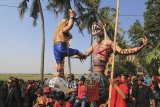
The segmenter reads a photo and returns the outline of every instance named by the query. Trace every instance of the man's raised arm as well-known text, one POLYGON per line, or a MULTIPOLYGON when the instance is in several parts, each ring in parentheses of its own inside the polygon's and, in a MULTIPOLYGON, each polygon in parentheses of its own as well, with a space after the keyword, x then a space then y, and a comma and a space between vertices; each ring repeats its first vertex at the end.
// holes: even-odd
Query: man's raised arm
POLYGON ((67 32, 73 27, 75 16, 76 18, 76 13, 72 10, 70 8, 69 12, 70 14, 70 18, 67 24, 63 29, 63 32, 67 32))

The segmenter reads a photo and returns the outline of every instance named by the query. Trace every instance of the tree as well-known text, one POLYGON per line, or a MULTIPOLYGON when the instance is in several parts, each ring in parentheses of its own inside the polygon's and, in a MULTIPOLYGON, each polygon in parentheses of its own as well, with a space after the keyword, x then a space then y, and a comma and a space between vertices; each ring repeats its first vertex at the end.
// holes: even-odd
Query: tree
POLYGON ((115 63, 115 73, 118 74, 123 74, 130 75, 128 74, 132 75, 135 75, 136 73, 136 66, 134 62, 126 61, 128 60, 123 60, 122 62, 119 61, 115 61, 116 65, 115 63))
POLYGON ((149 66, 148 69, 153 71, 152 75, 153 74, 154 75, 158 75, 158 72, 160 68, 160 50, 159 52, 160 48, 160 44, 157 46, 150 52, 148 54, 146 57, 146 62, 149 66))
POLYGON ((92 6, 96 4, 99 4, 100 0, 48 0, 49 4, 48 2, 47 9, 54 11, 55 14, 56 12, 56 15, 61 14, 65 15, 64 16, 64 17, 69 18, 69 12, 68 10, 72 8, 71 5, 72 4, 74 4, 75 9, 77 14, 81 14, 79 15, 83 14, 84 10, 85 12, 85 7, 92 6))
POLYGON ((144 28, 141 24, 139 20, 136 20, 135 22, 130 28, 128 32, 129 32, 129 37, 131 40, 133 45, 138 45, 137 40, 138 39, 142 37, 143 37, 144 33, 143 35, 144 31, 144 28))
POLYGON ((146 9, 147 9, 145 13, 144 14, 144 21, 145 19, 144 26, 145 32, 148 36, 149 34, 150 39, 152 43, 152 45, 153 47, 157 46, 158 42, 159 44, 160 36, 160 29, 159 31, 160 27, 160 7, 159 9, 160 5, 160 1, 158 0, 148 0, 146 3, 146 9))
MULTIPOLYGON (((32 3, 30 14, 33 19, 34 19, 33 21, 33 25, 36 26, 37 24, 36 22, 38 18, 38 14, 39 12, 41 17, 42 31, 42 40, 41 55, 41 67, 40 71, 41 77, 41 83, 43 86, 44 74, 44 63, 45 49, 45 31, 44 22, 44 18, 41 4, 40 0, 33 0, 32 3)), ((19 14, 22 19, 25 13, 28 8, 28 4, 29 0, 23 0, 19 5, 19 14)))
POLYGON ((143 36, 143 34, 147 36, 149 42, 147 47, 138 54, 139 61, 141 62, 142 66, 143 66, 148 70, 153 71, 153 74, 158 74, 158 70, 160 69, 159 64, 159 60, 160 54, 159 56, 160 51, 159 47, 160 45, 159 40, 160 42, 160 22, 159 24, 160 20, 160 1, 158 0, 148 0, 146 3, 146 11, 144 13, 144 26, 143 26, 139 23, 141 22, 137 20, 131 27, 129 31, 130 37, 134 45, 138 45, 134 43, 136 42, 134 41, 138 38, 137 37, 143 36))

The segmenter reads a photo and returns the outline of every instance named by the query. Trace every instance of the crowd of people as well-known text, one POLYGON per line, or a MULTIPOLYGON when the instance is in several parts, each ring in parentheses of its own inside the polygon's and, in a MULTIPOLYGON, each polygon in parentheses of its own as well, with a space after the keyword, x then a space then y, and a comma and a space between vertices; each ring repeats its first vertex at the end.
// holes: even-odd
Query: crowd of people
MULTIPOLYGON (((41 86, 41 81, 29 80, 26 82, 21 79, 19 79, 12 77, 9 78, 8 81, 0 81, 0 107, 89 107, 89 102, 86 101, 87 96, 87 89, 85 84, 86 78, 83 74, 77 79, 75 79, 74 74, 70 74, 67 76, 68 84, 68 88, 67 92, 59 91, 55 91, 54 88, 49 87, 48 84, 47 79, 45 79, 44 84, 45 85, 41 86)), ((132 76, 124 75, 120 74, 122 75, 116 75, 113 80, 109 80, 111 85, 112 85, 112 89, 111 100, 107 100, 112 102, 110 107, 150 107, 151 104, 154 107, 158 107, 160 95, 160 77, 156 76, 152 76, 151 79, 149 75, 132 76)), ((100 105, 100 107, 106 107, 108 103, 107 102, 105 103, 100 105)), ((108 92, 105 93, 109 93, 109 90, 108 92)))
POLYGON ((152 107, 158 107, 158 103, 160 92, 160 80, 158 76, 152 76, 152 78, 149 77, 149 75, 128 76, 129 75, 116 75, 113 80, 110 81, 110 83, 113 87, 112 86, 111 103, 111 107, 150 107, 152 104, 152 107))
POLYGON ((42 87, 41 85, 41 81, 29 80, 26 82, 21 79, 16 78, 12 77, 9 78, 8 81, 0 81, 0 107, 70 107, 72 106, 77 107, 82 104, 83 104, 84 107, 86 106, 85 96, 86 90, 84 83, 86 78, 83 75, 79 77, 78 81, 76 81, 74 80, 74 76, 73 74, 69 74, 67 78, 69 83, 67 92, 65 93, 61 91, 54 91, 54 89, 48 86, 47 77, 44 81, 44 85, 42 87))

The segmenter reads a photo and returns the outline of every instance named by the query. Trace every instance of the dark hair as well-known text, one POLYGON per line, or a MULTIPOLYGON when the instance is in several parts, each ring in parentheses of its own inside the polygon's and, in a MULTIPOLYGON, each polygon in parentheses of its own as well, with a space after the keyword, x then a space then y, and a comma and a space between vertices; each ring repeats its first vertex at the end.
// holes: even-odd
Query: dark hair
POLYGON ((3 85, 4 81, 2 79, 0 82, 0 85, 3 85))
POLYGON ((123 74, 120 75, 125 77, 123 78, 126 79, 130 76, 123 74))
POLYGON ((80 75, 79 77, 79 81, 81 81, 85 82, 86 79, 84 75, 80 75))
POLYGON ((68 73, 68 77, 72 77, 74 80, 74 74, 70 73, 69 75, 68 73))
POLYGON ((121 74, 120 74, 116 72, 115 72, 113 76, 113 78, 116 78, 121 76, 121 74))
POLYGON ((60 91, 58 92, 57 92, 55 97, 56 97, 57 100, 65 100, 65 96, 64 92, 60 91))
POLYGON ((142 76, 138 76, 138 79, 136 80, 140 81, 144 81, 144 78, 142 76))

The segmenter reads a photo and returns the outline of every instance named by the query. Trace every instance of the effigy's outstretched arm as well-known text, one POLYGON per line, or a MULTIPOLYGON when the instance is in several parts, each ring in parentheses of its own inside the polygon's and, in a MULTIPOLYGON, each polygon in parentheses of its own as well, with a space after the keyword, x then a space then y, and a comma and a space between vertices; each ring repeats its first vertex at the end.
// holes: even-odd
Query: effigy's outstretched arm
POLYGON ((63 28, 62 32, 67 32, 73 27, 75 16, 76 18, 76 13, 72 10, 71 9, 69 10, 70 14, 70 18, 67 24, 68 25, 63 28))
POLYGON ((96 44, 93 44, 85 53, 86 58, 87 57, 93 52, 95 47, 96 47, 96 44))
MULTIPOLYGON (((144 38, 140 38, 141 41, 142 39, 143 45, 141 45, 141 46, 128 49, 122 49, 122 48, 118 46, 118 43, 116 46, 116 52, 118 52, 118 54, 124 55, 128 55, 135 54, 142 50, 147 44, 147 38, 146 37, 144 38)), ((112 47, 113 49, 113 46, 112 47)))

